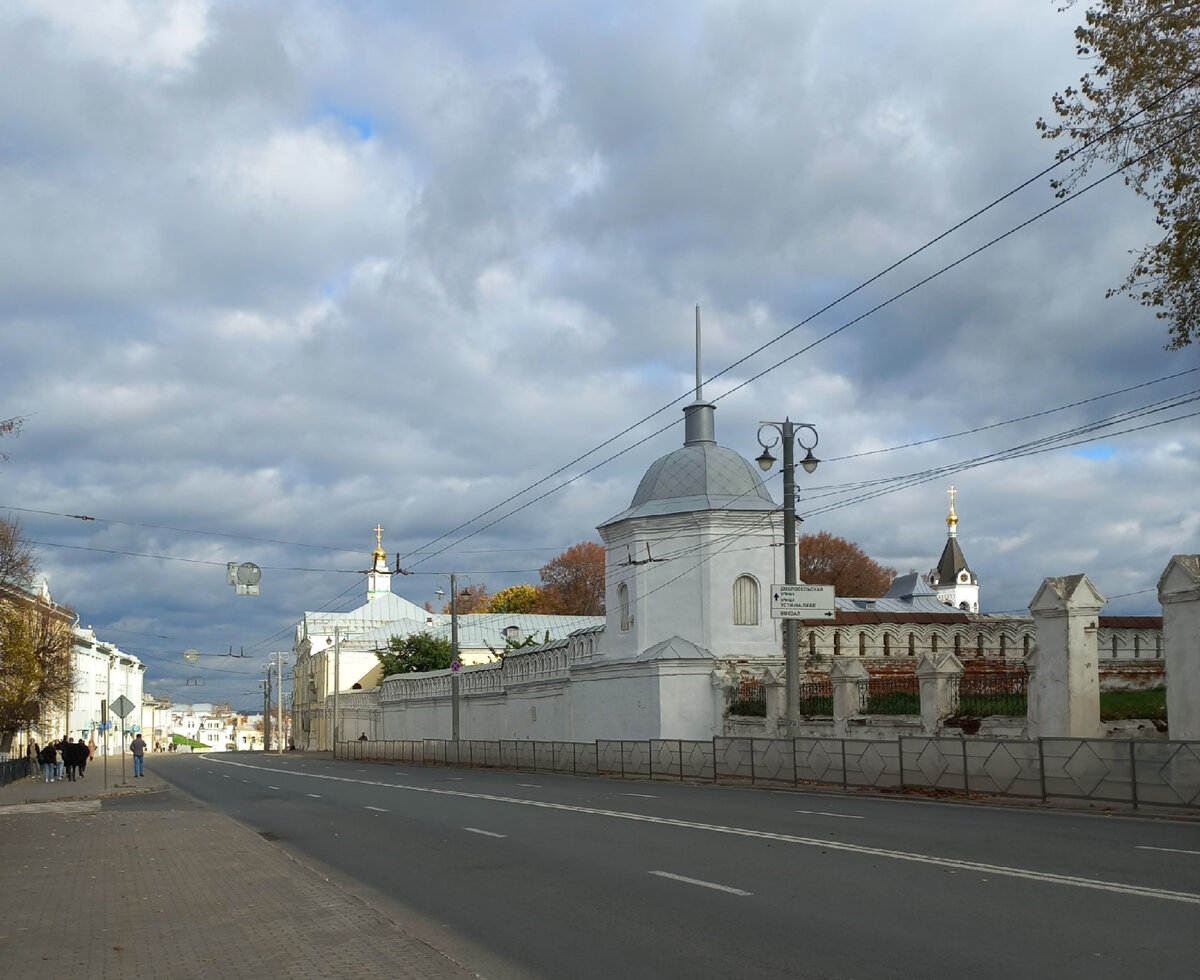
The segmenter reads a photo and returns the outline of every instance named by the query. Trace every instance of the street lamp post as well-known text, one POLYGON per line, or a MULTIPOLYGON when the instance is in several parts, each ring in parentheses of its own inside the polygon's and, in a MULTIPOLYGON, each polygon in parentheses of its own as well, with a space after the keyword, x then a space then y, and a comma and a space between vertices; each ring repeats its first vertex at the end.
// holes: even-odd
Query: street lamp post
MULTIPOLYGON (((769 471, 776 462, 769 449, 782 442, 782 457, 785 569, 785 584, 797 585, 797 573, 794 448, 797 443, 807 452, 800 464, 808 474, 814 473, 819 462, 813 453, 819 438, 815 425, 807 423, 794 423, 787 419, 782 422, 761 422, 757 437, 764 452, 755 460, 763 472, 769 471), (780 434, 778 439, 772 438, 769 443, 762 438, 765 428, 780 434)), ((798 631, 795 619, 784 618, 783 622, 785 649, 786 719, 790 730, 798 724, 799 678, 798 645, 798 631)))

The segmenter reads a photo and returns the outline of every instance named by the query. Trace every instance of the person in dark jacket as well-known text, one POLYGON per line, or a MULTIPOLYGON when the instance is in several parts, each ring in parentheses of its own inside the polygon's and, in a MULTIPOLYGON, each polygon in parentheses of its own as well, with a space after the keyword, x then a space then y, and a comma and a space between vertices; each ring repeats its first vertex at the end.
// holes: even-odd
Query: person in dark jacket
POLYGON ((56 767, 58 759, 56 750, 53 743, 48 743, 39 754, 38 759, 42 767, 44 782, 53 782, 56 777, 56 767))

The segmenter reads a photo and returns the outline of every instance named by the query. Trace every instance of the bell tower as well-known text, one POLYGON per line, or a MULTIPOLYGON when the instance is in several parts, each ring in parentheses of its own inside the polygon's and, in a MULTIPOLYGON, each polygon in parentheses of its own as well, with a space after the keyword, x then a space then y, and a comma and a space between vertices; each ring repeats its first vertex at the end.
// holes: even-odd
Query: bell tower
POLYGON ((367 598, 368 602, 374 600, 383 595, 387 595, 391 593, 390 583, 391 575, 386 563, 387 553, 382 549, 381 540, 383 529, 378 523, 375 531, 377 538, 377 545, 372 555, 372 565, 367 574, 368 578, 367 598))

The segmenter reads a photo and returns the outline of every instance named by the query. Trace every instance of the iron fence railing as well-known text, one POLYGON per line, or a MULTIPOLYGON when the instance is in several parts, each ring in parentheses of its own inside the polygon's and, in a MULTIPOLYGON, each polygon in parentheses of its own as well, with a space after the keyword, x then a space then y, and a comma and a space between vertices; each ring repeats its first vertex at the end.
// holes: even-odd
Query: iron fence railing
POLYGON ((968 717, 983 718, 995 715, 1025 716, 1027 712, 1028 672, 1023 666, 1013 669, 979 672, 970 670, 959 679, 959 715, 968 717))
POLYGON ((728 709, 729 714, 741 716, 760 717, 766 717, 766 692, 764 684, 761 680, 750 678, 743 678, 732 692, 728 709))
POLYGON ((799 686, 799 697, 798 710, 800 715, 805 717, 833 715, 833 694, 831 681, 827 677, 818 680, 801 682, 799 686))
POLYGON ((1200 808, 1200 741, 1045 738, 1036 740, 903 736, 893 740, 847 739, 811 737, 788 739, 717 737, 710 740, 599 740, 592 742, 512 740, 455 740, 350 741, 337 743, 334 758, 422 765, 446 765, 677 781, 742 782, 772 786, 810 784, 893 790, 933 790, 959 794, 1046 799, 1063 798, 1167 807, 1200 808))
POLYGON ((33 759, 26 757, 21 757, 0 762, 0 786, 6 786, 19 780, 36 774, 37 764, 33 759))
POLYGON ((871 675, 868 681, 868 691, 865 708, 865 715, 920 715, 920 698, 918 678, 913 674, 900 674, 898 675, 871 675))

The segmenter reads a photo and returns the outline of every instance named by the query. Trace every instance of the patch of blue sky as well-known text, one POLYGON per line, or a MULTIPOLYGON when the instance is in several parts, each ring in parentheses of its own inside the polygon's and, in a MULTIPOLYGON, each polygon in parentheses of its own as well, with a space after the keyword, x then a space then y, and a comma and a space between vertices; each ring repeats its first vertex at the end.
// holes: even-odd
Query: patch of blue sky
POLYGON ((355 133, 360 141, 367 141, 375 134, 375 123, 371 116, 365 112, 349 109, 329 103, 323 103, 319 108, 319 115, 336 120, 355 133))
POLYGON ((1114 455, 1114 450, 1109 447, 1102 445, 1096 445, 1094 446, 1086 446, 1079 448, 1074 451, 1074 455, 1087 459, 1098 460, 1106 460, 1110 458, 1114 455))

